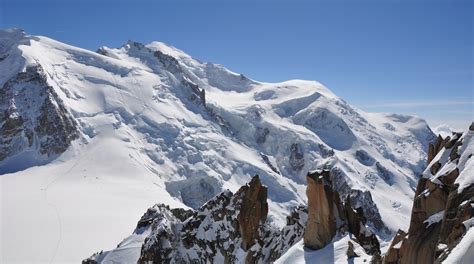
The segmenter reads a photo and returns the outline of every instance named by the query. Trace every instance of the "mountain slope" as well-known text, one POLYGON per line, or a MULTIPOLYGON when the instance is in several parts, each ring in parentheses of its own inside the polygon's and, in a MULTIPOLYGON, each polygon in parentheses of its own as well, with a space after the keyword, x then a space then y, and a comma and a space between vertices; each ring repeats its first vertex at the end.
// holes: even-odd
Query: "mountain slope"
MULTIPOLYGON (((270 221, 281 226, 290 208, 305 202, 305 176, 308 171, 325 166, 333 168, 338 180, 339 192, 346 195, 353 189, 360 190, 359 201, 366 211, 372 210, 372 229, 388 241, 390 232, 407 225, 416 181, 425 166, 426 147, 435 137, 425 122, 419 118, 392 114, 366 113, 350 105, 317 82, 298 80, 276 83, 259 82, 232 72, 219 65, 201 62, 173 47, 157 42, 146 45, 130 41, 121 48, 113 49, 104 47, 94 52, 67 45, 45 37, 27 35, 19 30, 0 31, 0 86, 3 91, 10 90, 7 83, 29 67, 42 68, 47 86, 58 96, 53 109, 64 109, 64 118, 74 120, 74 141, 66 140, 67 149, 60 153, 40 151, 40 145, 31 145, 28 151, 34 154, 27 168, 19 166, 27 148, 10 153, 0 160, 0 183, 2 187, 2 249, 5 260, 78 261, 98 248, 109 248, 126 235, 146 208, 159 201, 174 207, 198 207, 224 189, 235 191, 257 173, 269 190, 270 221), (32 248, 25 253, 19 250, 26 245, 32 248)), ((6 110, 11 100, 0 105, 6 110)), ((27 104, 15 97, 15 103, 27 104)), ((3 117, 0 121, 3 128, 6 121, 3 117)))

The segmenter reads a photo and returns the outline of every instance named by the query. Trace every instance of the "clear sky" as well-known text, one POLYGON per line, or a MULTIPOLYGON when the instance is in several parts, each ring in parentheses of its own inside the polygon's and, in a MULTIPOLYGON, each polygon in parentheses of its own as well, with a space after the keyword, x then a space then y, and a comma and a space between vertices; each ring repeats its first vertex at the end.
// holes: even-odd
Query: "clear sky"
POLYGON ((185 51, 196 58, 221 64, 232 70, 262 81, 280 81, 290 79, 309 79, 321 82, 345 100, 367 111, 392 112, 415 114, 428 120, 434 126, 445 123, 458 129, 465 129, 474 118, 474 90, 473 85, 474 65, 473 35, 474 5, 472 0, 394 1, 257 1, 182 1, 139 1, 90 1, 59 0, 53 1, 29 0, 0 0, 0 28, 21 27, 29 34, 44 35, 77 46, 93 50, 101 46, 120 47, 129 39, 145 43, 157 40, 170 44, 185 51))

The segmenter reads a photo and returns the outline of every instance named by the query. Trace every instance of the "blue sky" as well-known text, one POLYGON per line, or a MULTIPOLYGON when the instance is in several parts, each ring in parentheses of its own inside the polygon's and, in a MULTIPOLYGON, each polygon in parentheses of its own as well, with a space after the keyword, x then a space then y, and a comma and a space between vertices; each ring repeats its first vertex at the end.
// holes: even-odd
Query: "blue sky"
POLYGON ((222 64, 232 70, 261 81, 280 81, 290 79, 308 79, 320 81, 345 100, 367 111, 392 112, 414 114, 427 119, 433 127, 444 122, 458 129, 465 129, 474 118, 473 57, 473 0, 396 1, 231 1, 227 0, 215 1, 88 1, 63 0, 49 1, 0 0, 0 28, 21 27, 30 34, 43 35, 77 46, 93 50, 101 46, 118 47, 130 39, 145 43, 157 40, 176 46, 198 59, 222 64))

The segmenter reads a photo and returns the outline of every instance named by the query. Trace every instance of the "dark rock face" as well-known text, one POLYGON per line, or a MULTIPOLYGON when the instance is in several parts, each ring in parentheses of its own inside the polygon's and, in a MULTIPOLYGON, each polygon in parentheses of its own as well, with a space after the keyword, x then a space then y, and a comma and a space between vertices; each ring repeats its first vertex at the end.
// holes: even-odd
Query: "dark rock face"
POLYGON ((303 149, 300 144, 296 143, 295 143, 290 146, 290 154, 289 161, 290 165, 293 170, 298 171, 302 170, 305 164, 304 161, 304 153, 303 149))
POLYGON ((401 231, 395 236, 387 253, 384 257, 384 263, 441 263, 459 242, 466 232, 466 227, 464 222, 474 217, 474 186, 470 185, 461 191, 455 182, 460 174, 458 166, 461 155, 472 155, 468 153, 458 153, 463 143, 462 134, 454 133, 452 138, 448 137, 444 139, 438 137, 435 144, 430 144, 428 158, 430 166, 419 181, 416 189, 408 234, 401 231), (439 152, 443 152, 440 158, 435 159, 439 152))
POLYGON ((362 208, 365 216, 367 220, 367 226, 372 230, 378 230, 379 234, 390 235, 390 230, 387 228, 382 220, 377 206, 373 200, 370 192, 368 191, 357 190, 350 187, 346 181, 347 174, 346 176, 338 167, 331 167, 330 170, 330 174, 333 186, 334 189, 338 192, 340 197, 350 197, 351 203, 354 207, 358 208, 362 208))
POLYGON ((358 256, 354 251, 354 244, 352 242, 348 241, 348 248, 346 254, 349 260, 350 259, 355 257, 359 257, 358 256))
POLYGON ((348 196, 345 203, 345 211, 348 227, 349 232, 353 234, 357 239, 357 240, 367 253, 371 255, 380 255, 380 245, 378 240, 376 236, 366 228, 366 219, 364 215, 363 209, 361 207, 355 208, 351 205, 351 201, 348 196))
POLYGON ((343 204, 337 191, 334 192, 332 182, 330 170, 320 170, 307 174, 308 219, 304 235, 304 242, 306 247, 313 249, 320 249, 329 244, 336 234, 339 229, 342 232, 348 231, 354 235, 358 242, 368 254, 375 255, 380 255, 380 245, 375 235, 366 226, 366 219, 362 207, 354 207, 351 202, 351 197, 347 196, 343 204))
POLYGON ((10 156, 18 154, 28 149, 34 148, 40 155, 49 156, 62 153, 70 146, 71 142, 79 136, 76 123, 65 108, 62 101, 51 86, 47 83, 46 74, 40 65, 28 67, 25 72, 21 72, 4 84, 0 91, 0 161, 10 156))

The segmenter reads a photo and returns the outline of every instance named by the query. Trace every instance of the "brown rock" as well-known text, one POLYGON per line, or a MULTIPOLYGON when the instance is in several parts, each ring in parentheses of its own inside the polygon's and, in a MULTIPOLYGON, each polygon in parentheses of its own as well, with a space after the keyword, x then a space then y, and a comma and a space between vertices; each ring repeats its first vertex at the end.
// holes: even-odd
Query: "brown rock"
POLYGON ((260 181, 258 176, 254 176, 248 185, 241 188, 235 195, 241 195, 242 201, 239 214, 237 218, 239 223, 239 231, 242 237, 242 249, 247 250, 255 243, 255 239, 257 235, 257 230, 260 224, 265 222, 268 214, 267 191, 267 187, 263 186, 260 181))
MULTIPOLYGON (((474 217, 474 211, 471 205, 474 201, 474 186, 466 187, 460 194, 458 191, 458 185, 455 185, 455 181, 459 174, 459 168, 455 168, 438 178, 440 182, 435 183, 425 178, 421 178, 418 183, 413 204, 410 225, 408 234, 400 233, 395 237, 384 258, 384 263, 441 263, 459 242, 466 230, 463 222, 474 217), (425 220, 439 212, 443 212, 442 220, 428 225, 425 220)), ((429 152, 429 158, 433 158, 444 147, 448 149, 452 148, 450 155, 450 162, 459 158, 458 149, 462 143, 460 134, 454 132, 452 141, 449 137, 443 140, 440 136, 434 145, 430 145, 429 152)), ((432 174, 436 173, 446 164, 442 164, 438 161, 431 166, 430 170, 432 174)))
POLYGON ((430 171, 432 175, 434 175, 438 172, 441 167, 441 164, 439 162, 435 162, 430 168, 430 171))
POLYGON ((334 214, 334 206, 332 185, 330 177, 330 170, 323 170, 307 174, 307 188, 306 192, 308 199, 308 218, 306 228, 304 234, 304 245, 309 248, 314 249, 320 249, 327 245, 332 239, 336 233, 336 220, 334 214))
POLYGON ((427 162, 428 164, 433 160, 435 156, 434 149, 434 144, 430 143, 429 142, 428 155, 427 162))
POLYGON ((401 244, 408 234, 402 230, 398 230, 390 245, 388 250, 384 257, 382 262, 385 264, 398 264, 401 257, 400 254, 400 250, 401 244))
POLYGON ((447 186, 452 186, 454 183, 456 179, 459 175, 459 170, 460 169, 456 168, 455 169, 443 176, 439 178, 442 183, 447 186))

